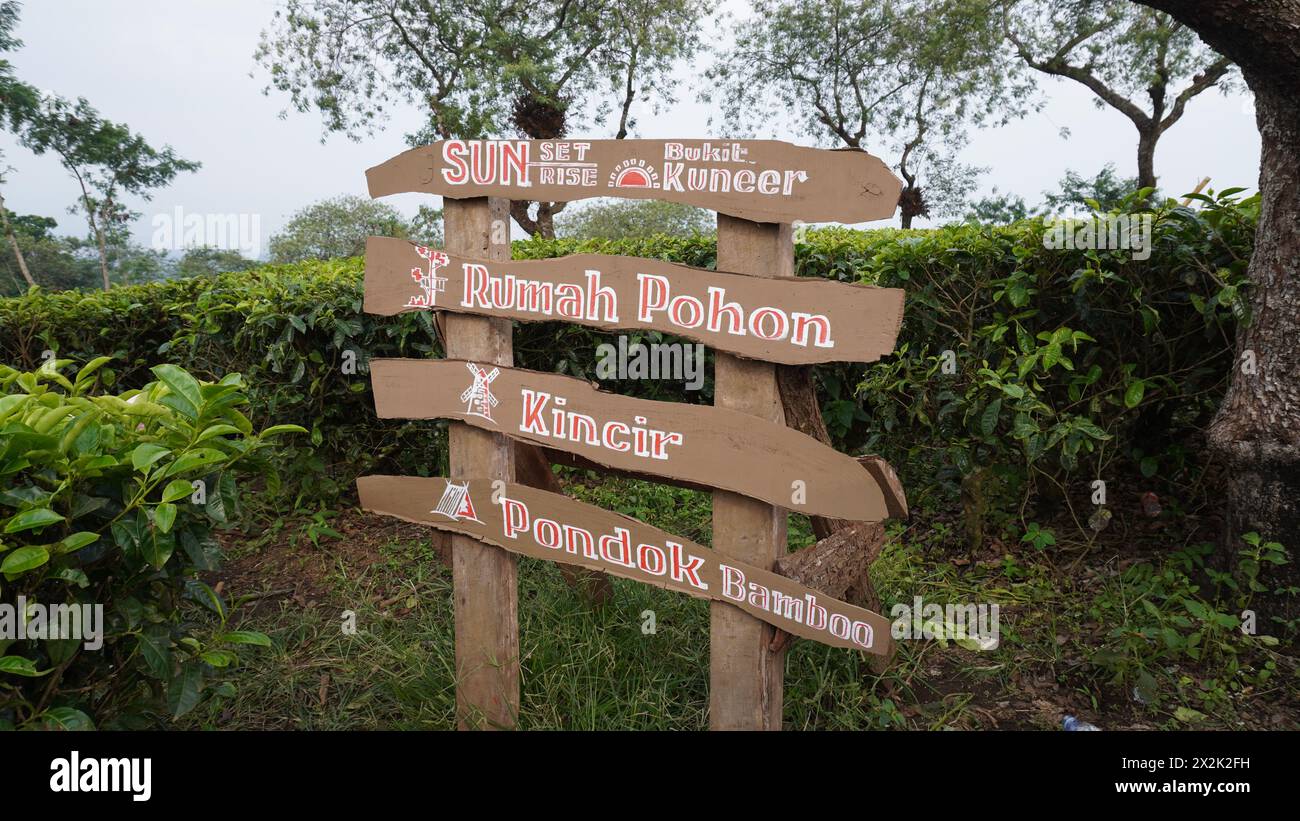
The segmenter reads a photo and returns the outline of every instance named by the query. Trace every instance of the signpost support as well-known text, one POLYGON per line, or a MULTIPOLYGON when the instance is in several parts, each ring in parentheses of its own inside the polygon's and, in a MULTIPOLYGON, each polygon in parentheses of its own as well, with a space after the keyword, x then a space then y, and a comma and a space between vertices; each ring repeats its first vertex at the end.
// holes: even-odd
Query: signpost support
MULTIPOLYGON (((727 604, 716 602, 710 604, 710 729, 779 730, 782 725, 784 649, 774 650, 775 628, 727 604)), ((787 550, 786 510, 729 491, 713 492, 713 547, 718 553, 768 570, 787 550)), ((794 277, 792 227, 789 223, 759 223, 718 214, 717 269, 771 277, 794 277)), ((715 358, 715 405, 783 424, 784 417, 774 365, 718 352, 715 358)))
MULTIPOLYGON (((519 640, 517 610, 517 559, 512 553, 465 536, 452 535, 454 593, 457 724, 459 729, 513 729, 519 713, 520 693, 519 640)), ((494 260, 506 260, 510 256, 508 201, 498 197, 448 198, 444 202, 444 220, 447 251, 494 260)), ((451 478, 482 477, 514 482, 513 445, 504 436, 452 421, 449 427, 450 471, 451 478)), ((446 355, 482 364, 513 365, 511 320, 449 313, 444 316, 446 355)))

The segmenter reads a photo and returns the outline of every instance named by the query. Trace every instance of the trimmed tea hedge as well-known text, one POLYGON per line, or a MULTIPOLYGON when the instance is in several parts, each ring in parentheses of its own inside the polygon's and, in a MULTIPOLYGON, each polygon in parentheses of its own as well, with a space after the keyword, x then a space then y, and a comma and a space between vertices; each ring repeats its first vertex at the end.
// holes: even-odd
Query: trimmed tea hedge
MULTIPOLYGON (((841 449, 877 451, 901 464, 909 488, 956 487, 962 478, 994 470, 1026 479, 1041 473, 1091 472, 1119 457, 1149 474, 1171 476, 1181 468, 1183 436, 1204 423, 1227 385, 1234 323, 1245 316, 1244 278, 1259 203, 1230 190, 1186 209, 1170 201, 1154 209, 1152 256, 1136 261, 1128 251, 1048 249, 1039 218, 1005 226, 958 225, 929 231, 814 229, 796 247, 797 274, 906 288, 907 308, 897 354, 874 366, 831 365, 816 369, 828 426, 841 449)), ((98 292, 34 293, 0 302, 0 360, 20 369, 36 368, 47 350, 83 362, 102 355, 113 356, 102 377, 125 388, 145 384, 155 363, 176 362, 204 380, 234 371, 244 374, 255 424, 296 423, 311 433, 283 446, 282 473, 295 493, 330 496, 346 489, 357 474, 383 468, 428 475, 445 465, 444 424, 375 420, 366 365, 371 356, 441 356, 429 316, 420 313, 382 319, 362 314, 361 259, 282 266, 98 292)), ((594 378, 596 346, 611 336, 560 322, 517 325, 516 363, 594 378)), ((687 238, 648 237, 613 241, 529 240, 514 243, 515 258, 538 258, 585 252, 646 256, 712 268, 717 254, 712 236, 687 238)), ((608 383, 606 388, 653 398, 710 402, 711 382, 696 394, 670 382, 608 383)), ((663 338, 651 333, 632 335, 652 342, 663 338)))

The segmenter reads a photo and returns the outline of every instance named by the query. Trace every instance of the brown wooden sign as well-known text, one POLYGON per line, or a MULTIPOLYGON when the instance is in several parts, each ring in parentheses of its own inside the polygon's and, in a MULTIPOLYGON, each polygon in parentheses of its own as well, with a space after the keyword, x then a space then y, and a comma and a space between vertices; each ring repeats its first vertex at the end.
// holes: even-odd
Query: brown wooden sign
POLYGON ((775 279, 695 268, 657 260, 618 256, 586 255, 523 261, 491 261, 458 256, 398 239, 370 236, 366 247, 365 311, 381 315, 433 309, 531 321, 564 321, 605 329, 652 329, 703 342, 711 347, 755 359, 788 364, 807 364, 836 361, 871 362, 893 351, 902 316, 904 291, 813 279, 775 279))
POLYGON ((570 201, 603 196, 670 201, 695 205, 757 222, 834 221, 852 223, 892 217, 901 191, 901 183, 880 159, 862 151, 805 148, 774 140, 721 141, 715 140, 446 140, 410 150, 366 171, 371 197, 419 191, 453 197, 500 196, 519 200, 570 201))
POLYGON ((630 518, 553 493, 516 484, 483 479, 456 480, 376 475, 359 478, 357 484, 362 509, 465 535, 522 555, 590 568, 664 588, 733 605, 789 633, 833 646, 884 654, 890 650, 890 622, 885 617, 838 600, 775 573, 733 559, 630 518))
POLYGON ((783 425, 724 408, 637 399, 599 391, 583 379, 459 360, 378 359, 371 361, 371 377, 378 417, 411 419, 448 418, 545 447, 569 452, 609 467, 652 476, 664 476, 727 490, 799 512, 853 520, 880 521, 889 517, 885 494, 873 475, 851 457, 783 425))

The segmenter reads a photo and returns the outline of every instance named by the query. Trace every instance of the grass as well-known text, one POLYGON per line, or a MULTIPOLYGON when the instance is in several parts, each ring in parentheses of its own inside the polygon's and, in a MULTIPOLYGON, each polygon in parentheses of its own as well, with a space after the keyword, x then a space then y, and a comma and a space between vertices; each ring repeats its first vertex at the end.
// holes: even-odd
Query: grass
MULTIPOLYGON (((786 658, 784 724, 789 729, 878 729, 1059 728, 1062 715, 1073 713, 1105 728, 1229 728, 1295 726, 1298 714, 1296 663, 1289 647, 1229 627, 1230 599, 1197 583, 1204 575, 1194 548, 1134 557, 1130 546, 1091 546, 1082 567, 1069 540, 1041 549, 1012 538, 986 555, 965 558, 953 549, 956 529, 922 510, 908 528, 896 527, 872 573, 887 615, 895 602, 986 602, 1000 605, 1001 644, 992 651, 974 652, 952 641, 905 641, 884 675, 873 674, 865 654, 798 640, 786 658)), ((295 539, 291 548, 283 531, 236 546, 234 562, 282 551, 315 566, 315 595, 255 602, 235 609, 242 626, 270 634, 274 647, 249 655, 234 676, 238 696, 211 700, 185 720, 190 727, 316 729, 450 729, 455 723, 451 571, 440 563, 424 531, 409 526, 356 552, 357 530, 341 538, 295 539), (344 610, 356 613, 356 635, 342 630, 344 610)), ((518 568, 522 689, 520 729, 707 729, 709 603, 617 578, 612 602, 595 612, 567 585, 555 564, 521 557, 518 568), (647 610, 654 614, 654 632, 644 630, 647 610)), ((565 475, 568 493, 702 543, 709 543, 709 498, 703 493, 577 472, 565 475)), ((791 544, 812 542, 807 519, 791 516, 791 544)), ((375 526, 376 518, 347 513, 362 529, 375 526)))

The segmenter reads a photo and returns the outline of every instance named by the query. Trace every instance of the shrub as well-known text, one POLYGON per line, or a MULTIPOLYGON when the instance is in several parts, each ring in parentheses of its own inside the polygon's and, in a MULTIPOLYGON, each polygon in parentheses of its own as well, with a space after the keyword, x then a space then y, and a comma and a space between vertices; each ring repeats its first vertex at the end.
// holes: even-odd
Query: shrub
POLYGON ((1174 480, 1187 464, 1187 436, 1206 425, 1227 385, 1232 363, 1235 322, 1247 318, 1243 290, 1259 199, 1238 200, 1231 189, 1196 211, 1169 201, 1153 210, 1153 245, 1150 260, 1135 260, 1127 250, 1047 250, 1041 241, 1048 227, 1038 218, 1003 227, 957 226, 877 247, 870 266, 877 282, 909 290, 898 354, 866 373, 859 390, 864 409, 875 425, 869 443, 900 458, 922 456, 955 483, 969 478, 996 475, 1057 485, 1063 475, 1109 476, 1128 463, 1144 476, 1174 480))
MULTIPOLYGON (((1258 208, 1258 198, 1240 200, 1231 189, 1213 198, 1200 195, 1196 210, 1169 201, 1154 208, 1154 251, 1149 261, 1134 261, 1122 252, 1046 249, 1038 218, 1003 226, 956 225, 934 230, 825 228, 809 231, 795 246, 796 274, 906 288, 908 297, 897 353, 872 366, 834 363, 815 369, 824 415, 836 447, 849 452, 878 451, 896 463, 914 499, 934 489, 949 493, 995 473, 1026 489, 1073 472, 1094 476, 1123 462, 1146 474, 1173 478, 1189 459, 1185 440, 1216 405, 1227 382, 1235 321, 1245 318, 1244 279, 1258 208), (944 351, 953 351, 954 374, 944 373, 944 351)), ((286 442, 277 462, 300 498, 332 498, 349 491, 354 476, 379 469, 426 476, 446 467, 444 423, 375 419, 367 363, 377 356, 441 356, 441 349, 428 314, 372 317, 362 313, 362 260, 353 259, 259 267, 252 271, 84 294, 34 293, 0 302, 0 358, 34 367, 45 349, 81 359, 112 353, 118 370, 104 375, 134 388, 151 378, 147 367, 163 356, 208 379, 233 370, 245 374, 253 421, 298 423, 312 434, 286 442)), ((589 253, 634 255, 711 268, 717 262, 714 236, 531 240, 514 243, 513 256, 522 259, 589 253)), ((519 366, 595 378, 596 346, 615 335, 563 323, 517 323, 514 359, 519 366)), ((604 387, 645 398, 710 403, 712 384, 693 394, 668 381, 614 382, 604 387)), ((650 342, 673 339, 654 332, 629 334, 650 342)))
POLYGON ((246 402, 238 373, 205 385, 175 364, 154 366, 155 382, 118 394, 93 392, 109 359, 97 358, 70 379, 61 373, 68 360, 50 360, 33 373, 0 366, 0 595, 8 614, 22 620, 18 602, 82 610, 80 605, 102 605, 102 646, 90 648, 75 636, 49 634, 53 622, 35 618, 20 636, 13 621, 0 643, 0 727, 92 727, 92 719, 109 726, 140 726, 187 713, 208 693, 230 694, 230 685, 212 683, 213 675, 235 663, 237 646, 268 644, 265 635, 225 630, 204 644, 191 636, 181 603, 187 599, 214 611, 224 625, 227 610, 220 596, 197 577, 199 571, 216 569, 217 549, 210 531, 234 514, 237 476, 259 472, 259 453, 275 435, 300 428, 279 425, 257 433, 238 407, 246 402), (198 480, 206 492, 201 505, 194 502, 198 480))

